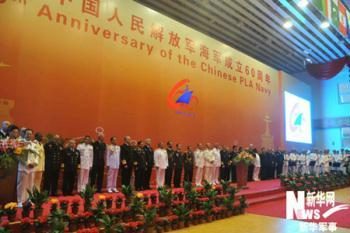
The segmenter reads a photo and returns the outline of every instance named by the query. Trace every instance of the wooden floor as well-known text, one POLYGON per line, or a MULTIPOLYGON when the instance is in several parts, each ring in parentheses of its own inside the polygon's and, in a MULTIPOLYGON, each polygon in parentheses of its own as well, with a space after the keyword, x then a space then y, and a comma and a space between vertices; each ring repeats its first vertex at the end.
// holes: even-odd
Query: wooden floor
MULTIPOLYGON (((189 228, 181 230, 175 231, 173 232, 180 233, 295 233, 302 232, 299 223, 299 221, 282 219, 283 218, 278 218, 252 214, 245 214, 230 218, 216 221, 206 224, 202 224, 197 226, 193 226, 189 228)), ((344 188, 336 191, 336 201, 344 203, 350 203, 350 188, 344 188)), ((335 233, 350 233, 350 229, 342 228, 338 227, 335 233)), ((317 230, 312 232, 318 232, 317 230)), ((349 220, 350 222, 350 215, 349 220)))
MULTIPOLYGON (((245 214, 230 218, 216 221, 211 223, 192 226, 186 229, 175 231, 173 232, 180 233, 294 233, 303 232, 299 225, 299 221, 289 220, 284 219, 265 216, 252 214, 245 214)), ((341 228, 337 228, 336 233, 350 233, 350 229, 341 228)), ((317 230, 312 232, 318 232, 317 230)))

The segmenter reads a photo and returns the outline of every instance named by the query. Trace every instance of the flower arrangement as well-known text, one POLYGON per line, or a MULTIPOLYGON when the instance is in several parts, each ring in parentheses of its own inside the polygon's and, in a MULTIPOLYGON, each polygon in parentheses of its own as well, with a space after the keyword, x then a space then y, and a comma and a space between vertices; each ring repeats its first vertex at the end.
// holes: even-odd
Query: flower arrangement
POLYGON ((4 207, 4 211, 7 216, 9 221, 12 222, 14 222, 16 219, 17 207, 17 203, 15 202, 9 202, 11 203, 7 203, 4 207))
POLYGON ((235 157, 233 161, 235 164, 242 163, 246 165, 249 165, 253 163, 255 159, 251 154, 246 151, 243 151, 241 152, 235 157))
POLYGON ((74 198, 71 203, 71 209, 73 214, 77 214, 79 210, 80 203, 80 199, 78 198, 74 198))
POLYGON ((24 148, 25 144, 24 143, 14 139, 3 139, 5 140, 0 140, 0 170, 4 172, 3 176, 4 175, 8 175, 15 167, 17 163, 21 161, 23 164, 25 160, 24 155, 24 148))

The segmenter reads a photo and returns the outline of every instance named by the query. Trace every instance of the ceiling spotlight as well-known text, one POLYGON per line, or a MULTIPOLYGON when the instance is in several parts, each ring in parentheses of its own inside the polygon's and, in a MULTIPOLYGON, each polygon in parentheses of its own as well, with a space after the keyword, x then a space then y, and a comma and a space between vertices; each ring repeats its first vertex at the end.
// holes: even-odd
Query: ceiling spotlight
POLYGON ((321 23, 320 27, 323 29, 328 28, 330 25, 328 21, 325 21, 321 23))
POLYGON ((312 63, 312 60, 310 58, 306 58, 305 61, 309 63, 312 63))
POLYGON ((298 7, 303 8, 305 8, 309 3, 309 1, 307 0, 299 0, 298 4, 297 2, 298 7))
POLYGON ((293 25, 294 24, 290 21, 288 21, 284 23, 283 26, 284 28, 288 29, 292 27, 293 25))

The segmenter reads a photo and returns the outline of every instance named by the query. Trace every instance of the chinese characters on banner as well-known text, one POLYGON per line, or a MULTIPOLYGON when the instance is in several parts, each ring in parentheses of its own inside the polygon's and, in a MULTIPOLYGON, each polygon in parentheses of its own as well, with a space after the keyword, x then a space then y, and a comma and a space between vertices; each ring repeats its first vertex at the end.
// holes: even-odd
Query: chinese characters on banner
MULTIPOLYGON (((260 63, 251 63, 247 64, 237 55, 232 55, 226 51, 232 49, 225 46, 224 49, 212 48, 204 42, 188 35, 184 35, 184 31, 178 31, 170 26, 162 25, 151 17, 147 17, 140 15, 121 6, 122 1, 118 1, 82 0, 56 0, 60 5, 60 12, 55 13, 56 8, 50 6, 49 1, 42 5, 40 9, 37 9, 37 16, 42 19, 46 19, 85 32, 89 32, 106 39, 112 39, 117 42, 142 50, 146 47, 150 48, 148 55, 157 49, 160 49, 160 56, 177 62, 190 68, 198 69, 202 72, 215 77, 232 82, 270 96, 273 89, 271 85, 272 80, 271 76, 270 69, 263 70, 260 63), (65 8, 69 8, 74 4, 79 6, 81 15, 69 15, 61 12, 65 8), (145 40, 146 42, 130 39, 131 36, 137 36, 145 40), (119 29, 127 30, 129 34, 121 35, 119 29), (103 24, 111 28, 103 29, 103 24), (80 18, 86 17, 85 22, 80 18), (164 52, 164 47, 169 48, 164 52)), ((16 1, 26 3, 26 0, 0 0, 0 4, 11 3, 16 1)))

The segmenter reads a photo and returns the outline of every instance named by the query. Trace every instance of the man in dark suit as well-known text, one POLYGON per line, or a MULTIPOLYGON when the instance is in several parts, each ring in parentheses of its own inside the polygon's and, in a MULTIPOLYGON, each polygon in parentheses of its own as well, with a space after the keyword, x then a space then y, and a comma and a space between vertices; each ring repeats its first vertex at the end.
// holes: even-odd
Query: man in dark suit
POLYGON ((168 162, 168 166, 165 171, 165 185, 169 187, 173 186, 172 185, 173 170, 174 166, 174 155, 175 151, 173 149, 173 145, 172 141, 168 141, 167 144, 167 148, 168 162))
POLYGON ((48 191, 48 193, 54 196, 57 196, 57 188, 58 184, 59 176, 62 160, 62 155, 63 147, 60 143, 60 136, 58 135, 54 135, 52 139, 50 139, 48 143, 46 143, 44 147, 45 153, 45 160, 44 181, 44 190, 48 191))
POLYGON ((184 158, 182 150, 182 146, 181 144, 177 144, 173 159, 174 165, 174 186, 175 188, 179 188, 181 184, 181 178, 184 162, 184 158))
POLYGON ((152 147, 151 146, 151 138, 150 140, 149 138, 145 140, 145 145, 143 148, 143 149, 145 153, 146 168, 144 176, 144 188, 145 190, 149 190, 150 188, 150 182, 152 171, 154 164, 154 152, 152 147))
POLYGON ((77 174, 78 165, 80 162, 80 152, 76 149, 74 140, 69 140, 67 147, 63 151, 64 170, 63 187, 63 195, 72 195, 74 186, 76 180, 77 174))
POLYGON ((184 154, 184 181, 192 183, 193 172, 194 160, 194 154, 190 145, 189 147, 188 145, 187 150, 184 154))
POLYGON ((121 147, 120 158, 121 163, 120 165, 121 173, 122 185, 129 186, 130 184, 131 177, 132 171, 132 166, 133 161, 132 156, 131 139, 130 136, 125 136, 124 139, 124 143, 121 147))
POLYGON ((229 179, 230 169, 230 157, 229 148, 226 146, 224 146, 222 150, 220 152, 221 160, 220 175, 220 179, 226 181, 230 180, 229 179))
POLYGON ((275 158, 276 174, 278 178, 282 173, 283 169, 284 157, 285 152, 280 148, 279 147, 277 151, 275 151, 275 158))
POLYGON ((268 174, 268 156, 267 152, 266 152, 264 147, 262 147, 261 150, 260 154, 261 168, 260 175, 261 173, 261 180, 267 180, 268 174))
POLYGON ((104 135, 99 133, 97 141, 96 140, 93 144, 93 165, 90 172, 90 184, 94 186, 97 185, 97 192, 101 193, 102 191, 103 180, 104 174, 105 159, 106 151, 106 145, 104 142, 104 135))
POLYGON ((238 155, 239 151, 239 147, 237 146, 233 146, 231 151, 230 154, 230 162, 229 160, 230 165, 231 181, 231 182, 235 182, 237 181, 236 174, 236 165, 234 164, 234 160, 237 155, 238 155))
POLYGON ((144 180, 145 176, 146 166, 146 159, 145 155, 144 146, 145 146, 143 141, 139 141, 136 146, 136 141, 132 141, 133 165, 133 167, 135 175, 135 189, 136 191, 140 191, 145 190, 144 180))

